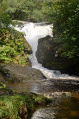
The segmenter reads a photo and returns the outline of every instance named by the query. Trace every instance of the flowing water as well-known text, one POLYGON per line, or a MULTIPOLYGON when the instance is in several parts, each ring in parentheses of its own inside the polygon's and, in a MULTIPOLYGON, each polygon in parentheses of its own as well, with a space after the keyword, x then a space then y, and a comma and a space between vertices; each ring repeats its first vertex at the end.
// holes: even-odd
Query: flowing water
POLYGON ((39 81, 24 81, 24 82, 20 84, 21 83, 12 84, 11 87, 13 86, 14 88, 20 91, 27 92, 31 92, 35 93, 42 94, 47 97, 52 99, 52 103, 44 108, 38 109, 33 115, 31 119, 79 119, 79 78, 77 77, 70 76, 67 74, 61 74, 61 72, 56 70, 50 70, 41 66, 43 65, 38 63, 35 53, 36 54, 38 43, 38 39, 42 38, 48 35, 52 37, 53 37, 53 33, 52 28, 53 30, 53 24, 49 25, 44 24, 40 23, 31 23, 33 22, 28 23, 24 22, 22 27, 19 27, 17 24, 14 28, 19 31, 23 33, 26 39, 32 48, 33 53, 30 55, 30 59, 32 63, 32 68, 35 68, 40 70, 46 78, 46 79, 39 81))
POLYGON ((71 79, 75 80, 73 79, 79 80, 79 78, 70 76, 67 74, 61 74, 61 72, 56 70, 50 70, 46 68, 42 67, 42 64, 38 63, 36 56, 36 53, 38 45, 38 39, 45 37, 48 35, 52 37, 53 37, 53 24, 48 25, 40 23, 33 23, 29 22, 31 23, 23 23, 23 25, 24 26, 20 27, 18 25, 15 27, 14 28, 19 31, 23 33, 24 33, 24 35, 26 39, 30 45, 32 49, 33 53, 31 54, 30 59, 32 64, 32 68, 35 68, 40 70, 46 78, 51 79, 51 78, 56 79, 69 79, 73 80, 71 79))

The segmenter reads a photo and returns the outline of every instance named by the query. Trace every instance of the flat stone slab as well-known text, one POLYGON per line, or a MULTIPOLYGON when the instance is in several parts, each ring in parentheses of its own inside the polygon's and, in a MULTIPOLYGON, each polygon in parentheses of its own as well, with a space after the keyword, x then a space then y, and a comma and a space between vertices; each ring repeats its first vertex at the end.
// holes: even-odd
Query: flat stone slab
POLYGON ((5 65, 3 68, 3 70, 6 70, 6 76, 4 72, 3 71, 4 78, 8 81, 12 80, 10 81, 16 81, 29 80, 39 80, 44 78, 43 73, 42 75, 41 71, 38 70, 30 67, 18 65, 19 64, 7 64, 9 65, 5 65))

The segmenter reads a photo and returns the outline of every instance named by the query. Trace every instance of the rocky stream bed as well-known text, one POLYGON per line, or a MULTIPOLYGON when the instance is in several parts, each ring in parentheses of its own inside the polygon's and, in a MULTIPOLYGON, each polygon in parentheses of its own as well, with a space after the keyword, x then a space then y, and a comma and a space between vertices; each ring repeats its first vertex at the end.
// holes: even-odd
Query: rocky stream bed
POLYGON ((63 71, 63 73, 67 73, 68 71, 71 75, 75 70, 75 74, 78 74, 79 69, 75 67, 77 66, 78 68, 77 62, 75 66, 74 70, 72 66, 71 68, 72 63, 71 61, 67 62, 66 60, 62 59, 58 56, 59 57, 54 57, 58 55, 56 51, 58 49, 51 48, 51 45, 56 46, 56 45, 52 39, 53 36, 52 31, 53 26, 51 25, 24 22, 22 28, 18 26, 15 27, 15 29, 25 34, 26 39, 29 43, 32 48, 32 55, 30 56, 31 64, 27 67, 28 66, 23 66, 16 64, 10 64, 6 65, 6 64, 0 66, 0 86, 4 88, 0 88, 0 118, 3 119, 79 119, 79 78, 74 76, 72 76, 65 74, 63 74, 59 71, 63 71), (38 38, 40 40, 38 43, 38 38), (49 69, 53 69, 54 70, 49 70, 49 69), (39 38, 44 38, 42 39, 39 38))
MULTIPOLYGON (((4 67, 4 69, 9 73, 5 73, 7 74, 5 78, 4 71, 3 74, 3 79, 7 80, 7 88, 9 91, 12 90, 20 94, 27 94, 27 92, 29 93, 42 95, 46 97, 51 99, 52 101, 52 102, 45 105, 41 108, 41 105, 39 109, 33 113, 32 117, 29 118, 32 119, 78 119, 79 117, 79 81, 67 80, 62 80, 46 79, 41 72, 35 69, 30 68, 32 67, 26 68, 24 65, 24 67, 17 65, 17 66, 12 64, 11 66, 11 64, 4 67), (23 73, 23 72, 26 72, 24 76, 23 73), (16 81, 13 79, 17 79, 16 81)), ((22 119, 26 119, 24 116, 22 119)), ((36 107, 38 107, 37 104, 36 107)), ((43 105, 42 102, 41 104, 43 105)), ((11 91, 10 93, 12 93, 11 91)), ((7 92, 6 94, 8 94, 7 92)))

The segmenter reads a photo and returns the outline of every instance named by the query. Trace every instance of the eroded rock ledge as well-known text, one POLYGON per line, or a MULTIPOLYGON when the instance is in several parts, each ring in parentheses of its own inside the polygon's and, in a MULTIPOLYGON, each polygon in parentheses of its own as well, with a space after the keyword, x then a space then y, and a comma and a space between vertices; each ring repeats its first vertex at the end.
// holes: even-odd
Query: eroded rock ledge
POLYGON ((75 58, 73 59, 69 59, 62 57, 61 56, 57 51, 60 46, 55 40, 55 38, 51 38, 50 36, 47 36, 38 40, 38 46, 36 54, 39 64, 40 62, 44 67, 55 70, 59 70, 63 73, 67 73, 71 75, 79 75, 79 67, 78 69, 79 65, 79 59, 75 58))
POLYGON ((44 76, 43 75, 39 70, 31 68, 32 67, 23 66, 16 64, 6 64, 8 65, 1 66, 0 71, 0 76, 1 76, 0 80, 6 81, 4 80, 9 81, 14 81, 15 82, 25 80, 38 80, 43 79, 44 76))

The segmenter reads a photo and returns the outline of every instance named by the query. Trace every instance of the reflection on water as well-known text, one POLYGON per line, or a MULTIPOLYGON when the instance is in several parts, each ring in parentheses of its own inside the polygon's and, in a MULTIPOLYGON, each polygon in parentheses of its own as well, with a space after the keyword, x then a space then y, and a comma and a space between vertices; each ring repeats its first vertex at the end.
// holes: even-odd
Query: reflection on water
POLYGON ((67 80, 69 81, 65 80, 52 80, 54 79, 50 80, 45 79, 41 80, 25 80, 21 82, 11 83, 8 84, 8 88, 16 90, 18 92, 26 92, 41 93, 56 92, 58 91, 59 92, 65 91, 63 92, 78 91, 79 89, 79 81, 73 81, 69 80, 71 81, 67 80))
POLYGON ((73 92, 72 91, 71 96, 69 96, 61 95, 61 96, 56 98, 56 97, 52 99, 52 103, 45 108, 38 109, 33 115, 31 119, 79 119, 79 92, 73 92))
MULTIPOLYGON (((72 97, 68 99, 63 100, 60 104, 59 107, 59 109, 57 113, 55 118, 58 119, 79 119, 79 92, 78 94, 76 94, 77 97, 78 95, 78 98, 75 97, 75 94, 74 92, 74 97, 72 97)), ((72 94, 73 96, 73 93, 72 94)))
POLYGON ((18 92, 31 92, 41 94, 52 99, 52 103, 49 105, 48 105, 44 108, 39 109, 35 112, 31 118, 32 119, 79 119, 79 82, 77 81, 57 80, 48 80, 44 79, 46 80, 24 80, 23 82, 19 83, 14 83, 14 84, 12 83, 8 84, 8 88, 16 90, 18 92))

